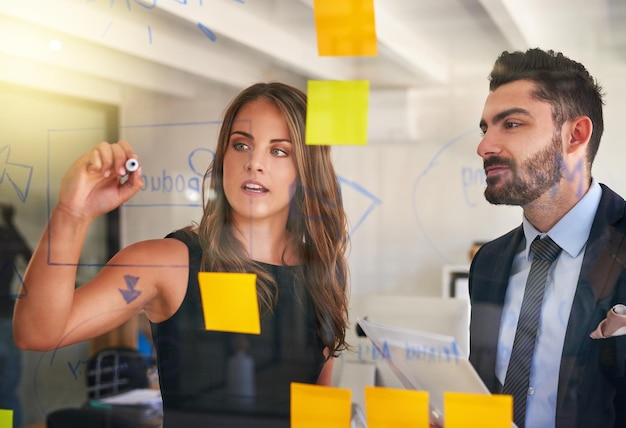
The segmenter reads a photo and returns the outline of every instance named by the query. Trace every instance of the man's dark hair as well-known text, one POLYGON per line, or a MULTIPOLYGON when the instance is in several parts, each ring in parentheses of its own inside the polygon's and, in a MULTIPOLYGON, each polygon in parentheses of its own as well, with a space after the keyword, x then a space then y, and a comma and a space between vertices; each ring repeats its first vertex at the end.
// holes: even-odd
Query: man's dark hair
POLYGON ((490 92, 503 85, 518 80, 528 80, 537 84, 533 95, 538 99, 546 101, 552 105, 553 119, 558 130, 565 121, 581 116, 586 116, 591 119, 593 126, 592 134, 588 145, 587 158, 590 168, 596 155, 604 128, 603 119, 603 110, 602 89, 598 83, 589 73, 583 65, 566 57, 562 53, 551 50, 546 51, 536 48, 525 51, 503 52, 496 61, 489 77, 490 83, 490 92))

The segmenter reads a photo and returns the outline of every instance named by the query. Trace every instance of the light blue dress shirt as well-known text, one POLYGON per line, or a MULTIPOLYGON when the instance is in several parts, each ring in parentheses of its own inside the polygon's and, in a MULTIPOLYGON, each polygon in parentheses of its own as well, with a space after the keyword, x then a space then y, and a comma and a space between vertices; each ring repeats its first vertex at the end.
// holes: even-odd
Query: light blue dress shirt
POLYGON ((534 428, 555 428, 555 422, 557 391, 562 350, 569 317, 583 259, 586 244, 601 197, 601 187, 593 179, 590 189, 580 201, 551 229, 545 234, 539 233, 524 217, 523 226, 525 238, 514 258, 504 304, 497 351, 496 374, 500 382, 504 384, 525 287, 531 264, 530 245, 537 235, 549 235, 563 250, 549 270, 537 336, 537 341, 532 363, 527 401, 526 426, 534 428))

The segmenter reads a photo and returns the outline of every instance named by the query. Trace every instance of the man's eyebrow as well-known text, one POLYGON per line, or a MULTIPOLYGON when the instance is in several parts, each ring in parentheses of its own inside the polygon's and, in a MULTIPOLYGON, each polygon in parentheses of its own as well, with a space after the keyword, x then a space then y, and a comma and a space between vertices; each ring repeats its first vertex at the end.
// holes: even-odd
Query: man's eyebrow
MULTIPOLYGON (((528 116, 530 116, 530 112, 527 110, 520 107, 515 107, 503 111, 497 114, 492 118, 492 122, 494 125, 500 122, 510 115, 515 114, 522 114, 528 116)), ((484 119, 481 123, 481 125, 484 121, 484 119)))

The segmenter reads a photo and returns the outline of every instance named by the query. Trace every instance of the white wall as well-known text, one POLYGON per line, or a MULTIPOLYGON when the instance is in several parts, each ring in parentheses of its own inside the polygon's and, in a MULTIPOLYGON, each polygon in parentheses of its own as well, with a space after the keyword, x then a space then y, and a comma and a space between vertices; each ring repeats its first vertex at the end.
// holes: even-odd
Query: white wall
POLYGON ((149 93, 126 89, 122 97, 120 138, 129 141, 139 156, 146 182, 144 189, 121 210, 122 246, 142 239, 160 238, 173 230, 200 220, 202 210, 199 191, 202 183, 202 176, 211 160, 222 112, 229 101, 237 91, 215 87, 209 88, 195 99, 178 99, 156 96, 149 93))

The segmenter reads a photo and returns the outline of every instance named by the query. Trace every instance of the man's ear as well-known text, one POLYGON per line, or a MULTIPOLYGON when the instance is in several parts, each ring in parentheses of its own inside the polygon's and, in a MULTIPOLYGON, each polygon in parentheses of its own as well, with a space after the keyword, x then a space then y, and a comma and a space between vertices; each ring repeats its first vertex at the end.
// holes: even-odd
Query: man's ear
POLYGON ((565 144, 567 152, 572 152, 581 149, 586 149, 585 148, 591 137, 593 129, 593 124, 591 120, 588 116, 580 116, 568 122, 566 144, 565 144))

